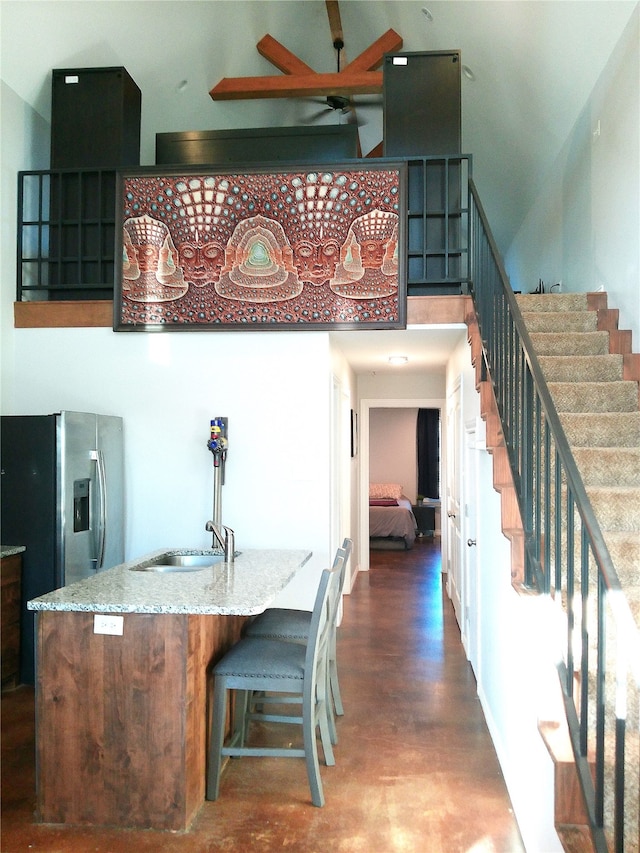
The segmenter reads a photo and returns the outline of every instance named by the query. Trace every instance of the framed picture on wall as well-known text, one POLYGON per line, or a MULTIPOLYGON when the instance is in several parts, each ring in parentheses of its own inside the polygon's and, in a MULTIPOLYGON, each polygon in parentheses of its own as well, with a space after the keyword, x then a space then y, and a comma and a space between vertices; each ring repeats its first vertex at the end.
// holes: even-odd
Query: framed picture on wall
POLYGON ((166 171, 168 167, 129 169, 118 172, 116 271, 113 329, 117 331, 270 330, 406 328, 406 164, 372 160, 317 168, 287 167, 273 171, 245 168, 226 172, 195 170, 166 171))

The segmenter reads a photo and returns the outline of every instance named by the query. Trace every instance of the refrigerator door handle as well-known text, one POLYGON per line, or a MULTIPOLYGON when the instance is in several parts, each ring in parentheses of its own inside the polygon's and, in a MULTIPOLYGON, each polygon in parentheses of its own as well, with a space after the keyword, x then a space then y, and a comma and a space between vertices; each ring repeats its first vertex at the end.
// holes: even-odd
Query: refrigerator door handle
POLYGON ((93 450, 91 453, 91 459, 96 462, 99 506, 98 525, 98 543, 96 563, 96 570, 100 570, 104 564, 107 517, 106 484, 106 473, 104 459, 104 453, 100 450, 93 450))

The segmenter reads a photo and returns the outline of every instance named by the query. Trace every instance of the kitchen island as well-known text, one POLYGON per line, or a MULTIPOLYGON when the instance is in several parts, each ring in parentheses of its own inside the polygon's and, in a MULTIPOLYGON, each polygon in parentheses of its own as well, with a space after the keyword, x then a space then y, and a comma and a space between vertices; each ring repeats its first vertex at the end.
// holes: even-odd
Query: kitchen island
POLYGON ((36 743, 37 787, 37 820, 48 823, 104 825, 186 831, 204 802, 206 766, 207 704, 211 666, 239 639, 245 618, 263 611, 312 555, 302 550, 251 550, 240 552, 231 567, 221 562, 197 571, 167 573, 148 570, 161 555, 203 554, 203 550, 166 549, 113 568, 28 602, 37 615, 36 743))
POLYGON ((26 550, 24 546, 12 546, 0 545, 0 661, 2 690, 15 688, 20 682, 20 636, 22 579, 22 554, 26 550))

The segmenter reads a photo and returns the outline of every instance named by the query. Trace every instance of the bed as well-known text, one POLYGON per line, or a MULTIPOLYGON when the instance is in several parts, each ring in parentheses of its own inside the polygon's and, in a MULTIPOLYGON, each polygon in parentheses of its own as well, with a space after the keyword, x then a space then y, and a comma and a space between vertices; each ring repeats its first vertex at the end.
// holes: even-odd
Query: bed
POLYGON ((370 484, 369 503, 369 527, 370 545, 374 548, 394 548, 412 549, 416 538, 417 523, 412 510, 411 502, 402 492, 402 487, 398 484, 370 484))

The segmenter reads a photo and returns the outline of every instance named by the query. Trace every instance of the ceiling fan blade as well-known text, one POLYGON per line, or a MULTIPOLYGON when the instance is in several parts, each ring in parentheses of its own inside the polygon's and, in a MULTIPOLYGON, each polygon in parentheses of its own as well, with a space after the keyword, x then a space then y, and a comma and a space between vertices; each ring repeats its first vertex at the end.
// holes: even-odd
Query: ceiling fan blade
POLYGON ((327 108, 319 110, 308 116, 305 116, 303 120, 305 123, 310 122, 314 122, 321 117, 326 115, 327 113, 331 111, 329 107, 325 107, 327 108))

